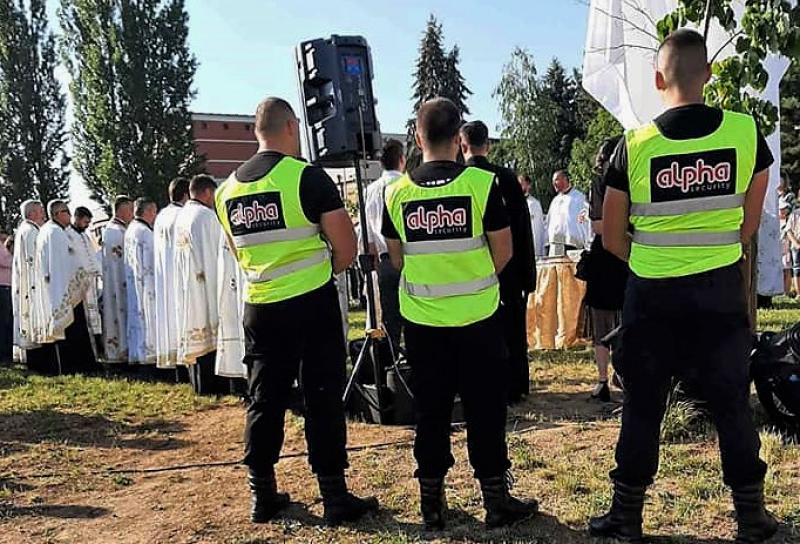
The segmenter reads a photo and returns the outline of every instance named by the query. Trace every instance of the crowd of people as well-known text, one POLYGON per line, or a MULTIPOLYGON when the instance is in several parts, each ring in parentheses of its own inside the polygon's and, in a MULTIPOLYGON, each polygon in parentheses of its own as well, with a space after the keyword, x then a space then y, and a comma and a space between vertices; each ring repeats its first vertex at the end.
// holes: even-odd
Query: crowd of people
POLYGON ((237 387, 233 380, 246 378, 242 357, 239 293, 241 279, 212 206, 217 183, 207 175, 197 175, 190 181, 179 177, 169 184, 170 204, 159 212, 153 199, 118 196, 113 203, 113 216, 102 230, 99 241, 88 232, 93 216, 86 207, 77 207, 71 214, 67 202, 54 199, 45 206, 37 200, 26 200, 19 209, 22 220, 13 238, 4 241, 10 253, 0 258, 8 285, 2 291, 13 309, 13 326, 2 329, 12 334, 3 344, 5 360, 11 360, 11 343, 18 349, 18 358, 32 369, 47 374, 98 370, 98 363, 134 365, 143 368, 167 370, 181 366, 191 371, 187 375, 199 393, 223 393, 237 387))
MULTIPOLYGON (((368 189, 366 219, 389 337, 402 344, 411 370, 416 421, 414 449, 422 519, 427 530, 442 530, 447 520, 445 477, 455 462, 450 445, 451 416, 457 395, 464 408, 469 459, 480 485, 488 527, 505 526, 537 514, 538 501, 512 497, 506 436, 507 403, 525 397, 529 384, 524 301, 534 288, 536 256, 561 258, 589 248, 584 266, 599 375, 595 398, 608 399, 608 334, 621 324, 622 360, 614 362, 624 379, 625 397, 613 479, 614 493, 609 512, 589 521, 591 535, 640 542, 646 490, 657 474, 660 428, 672 379, 688 372, 700 377, 701 391, 718 432, 725 483, 731 487, 739 528, 737 543, 764 542, 777 531, 777 522, 764 507, 765 464, 759 457, 760 440, 749 410, 748 349, 752 340, 740 266, 744 247, 758 230, 772 156, 752 117, 705 106, 702 92, 711 75, 705 41, 696 31, 680 30, 667 37, 659 48, 655 83, 668 109, 651 123, 602 144, 589 200, 573 187, 566 171, 553 173, 555 193, 546 220, 530 190, 530 179, 488 162, 488 129, 479 120, 464 124, 456 105, 438 97, 422 103, 416 117, 416 144, 422 152, 422 165, 406 173, 401 144, 389 141, 383 153, 384 175, 368 189)), ((347 371, 342 313, 334 277, 350 267, 357 253, 354 226, 335 184, 323 169, 300 160, 300 122, 287 101, 272 97, 259 104, 254 125, 260 149, 219 186, 206 174, 172 181, 169 188, 170 205, 160 212, 148 198, 117 197, 98 251, 86 230, 92 214, 82 207, 71 213, 65 201, 25 201, 13 243, 10 295, 14 312, 13 338, 30 367, 49 373, 92 369, 101 349, 104 361, 171 368, 185 365, 197 392, 221 392, 233 384, 221 377, 248 378, 244 460, 252 500, 251 521, 266 524, 290 503, 287 494, 279 492, 275 469, 284 440, 284 418, 293 384, 301 380, 309 463, 317 479, 328 525, 354 521, 380 507, 375 497, 360 498, 347 491, 347 430, 342 394, 347 371)))

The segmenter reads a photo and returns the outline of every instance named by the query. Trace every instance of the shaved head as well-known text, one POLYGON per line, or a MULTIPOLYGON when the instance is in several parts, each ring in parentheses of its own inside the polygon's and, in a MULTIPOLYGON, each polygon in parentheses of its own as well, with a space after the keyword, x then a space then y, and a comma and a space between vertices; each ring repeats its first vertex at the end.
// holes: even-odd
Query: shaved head
POLYGON ((702 86, 707 82, 710 75, 706 43, 703 36, 694 30, 686 29, 680 29, 668 35, 659 47, 657 59, 657 70, 663 80, 664 89, 673 88, 680 91, 687 92, 696 91, 698 87, 702 90, 702 86))
POLYGON ((280 98, 274 97, 268 97, 261 102, 257 108, 255 126, 256 133, 265 138, 267 138, 278 135, 285 129, 287 123, 296 120, 296 116, 292 108, 288 102, 280 98))

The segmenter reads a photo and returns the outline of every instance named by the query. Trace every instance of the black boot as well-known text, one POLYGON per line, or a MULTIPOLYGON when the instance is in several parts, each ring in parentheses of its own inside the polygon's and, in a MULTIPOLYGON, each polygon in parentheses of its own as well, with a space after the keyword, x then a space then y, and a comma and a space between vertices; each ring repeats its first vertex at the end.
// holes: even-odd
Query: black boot
POLYGON ((751 544, 763 542, 774 536, 778 529, 778 523, 766 509, 764 505, 764 491, 763 483, 733 489, 732 494, 738 525, 738 532, 735 544, 751 544))
POLYGON ((277 485, 274 472, 258 473, 250 471, 248 477, 248 481, 251 492, 251 521, 254 523, 268 523, 276 514, 290 504, 289 494, 277 492, 277 485))
POLYGON ((513 481, 509 474, 497 477, 480 479, 480 485, 483 497, 484 507, 486 511, 485 523, 490 528, 510 525, 518 521, 534 516, 538 511, 538 502, 534 500, 523 502, 511 496, 509 492, 513 481))
POLYGON ((337 526, 344 522, 356 521, 369 512, 377 511, 379 506, 377 498, 373 497, 362 499, 348 492, 344 475, 337 476, 318 476, 319 489, 323 499, 324 513, 324 520, 328 526, 337 526))
POLYGON ((445 526, 444 518, 445 512, 447 506, 443 478, 419 478, 420 492, 420 507, 426 531, 443 530, 445 526))
POLYGON ((619 482, 614 482, 614 495, 610 511, 604 516, 592 518, 589 523, 589 531, 592 536, 612 538, 625 542, 642 542, 642 513, 644 504, 646 487, 640 487, 628 486, 619 482))

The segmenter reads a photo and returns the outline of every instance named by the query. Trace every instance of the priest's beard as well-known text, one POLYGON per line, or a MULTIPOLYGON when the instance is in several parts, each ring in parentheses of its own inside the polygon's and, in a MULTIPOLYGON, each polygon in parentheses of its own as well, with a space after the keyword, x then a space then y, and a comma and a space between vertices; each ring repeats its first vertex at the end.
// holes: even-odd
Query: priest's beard
POLYGON ((82 227, 74 225, 72 225, 72 227, 75 231, 79 233, 83 233, 86 229, 86 227, 82 227))

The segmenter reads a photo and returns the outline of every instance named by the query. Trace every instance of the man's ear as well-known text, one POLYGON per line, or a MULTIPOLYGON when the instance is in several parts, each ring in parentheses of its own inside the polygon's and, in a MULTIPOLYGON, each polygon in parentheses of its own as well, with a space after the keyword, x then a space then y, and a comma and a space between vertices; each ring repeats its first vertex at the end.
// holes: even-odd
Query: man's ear
POLYGON ((704 83, 708 83, 712 76, 712 66, 710 63, 706 65, 706 72, 704 76, 704 83))
POLYGON ((421 134, 419 130, 415 131, 415 141, 418 148, 421 149, 423 148, 421 134))
POLYGON ((667 85, 666 80, 662 72, 656 69, 655 76, 655 85, 656 89, 660 91, 664 91, 667 89, 667 85))

